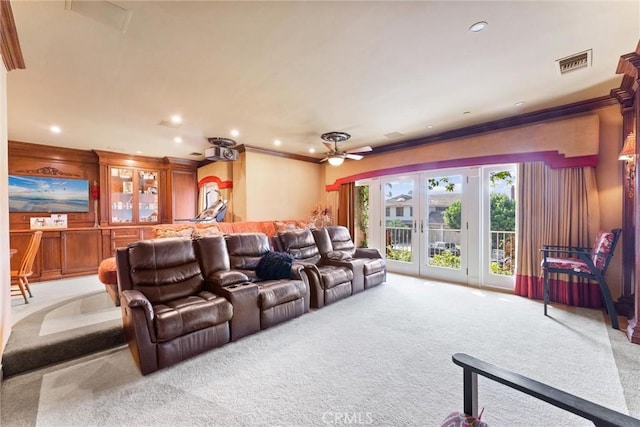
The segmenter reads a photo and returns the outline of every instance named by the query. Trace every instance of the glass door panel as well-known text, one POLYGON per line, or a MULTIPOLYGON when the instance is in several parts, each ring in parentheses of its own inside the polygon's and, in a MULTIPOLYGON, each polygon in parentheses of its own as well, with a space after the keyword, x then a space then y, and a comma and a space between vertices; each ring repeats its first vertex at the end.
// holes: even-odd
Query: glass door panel
POLYGON ((466 282, 467 273, 465 264, 466 252, 466 221, 463 211, 465 207, 463 195, 464 183, 466 176, 460 173, 448 173, 446 174, 425 174, 422 179, 424 199, 423 210, 421 249, 424 261, 420 273, 432 277, 461 282, 466 282))
POLYGON ((133 170, 128 168, 111 168, 111 178, 110 182, 111 188, 111 223, 129 223, 133 222, 133 170))
POLYGON ((486 216, 484 238, 486 251, 484 258, 484 284, 512 289, 514 285, 515 259, 516 202, 515 198, 516 188, 516 176, 517 170, 515 165, 505 165, 505 166, 485 168, 483 175, 483 184, 486 194, 484 206, 486 216))
POLYGON ((393 179, 383 180, 381 188, 384 196, 383 213, 385 256, 390 271, 406 273, 417 273, 419 268, 419 260, 417 236, 417 205, 414 197, 417 181, 412 177, 400 177, 393 179))
POLYGON ((157 179, 158 175, 157 171, 140 170, 138 173, 138 192, 139 196, 138 205, 138 210, 139 222, 158 222, 158 183, 157 179))

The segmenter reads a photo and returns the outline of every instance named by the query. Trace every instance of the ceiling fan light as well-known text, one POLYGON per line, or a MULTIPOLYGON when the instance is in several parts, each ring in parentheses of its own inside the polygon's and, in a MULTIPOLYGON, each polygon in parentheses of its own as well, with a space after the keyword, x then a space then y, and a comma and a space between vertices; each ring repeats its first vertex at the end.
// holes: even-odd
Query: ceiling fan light
POLYGON ((333 166, 340 166, 344 162, 344 158, 341 156, 332 156, 328 158, 328 163, 333 166))

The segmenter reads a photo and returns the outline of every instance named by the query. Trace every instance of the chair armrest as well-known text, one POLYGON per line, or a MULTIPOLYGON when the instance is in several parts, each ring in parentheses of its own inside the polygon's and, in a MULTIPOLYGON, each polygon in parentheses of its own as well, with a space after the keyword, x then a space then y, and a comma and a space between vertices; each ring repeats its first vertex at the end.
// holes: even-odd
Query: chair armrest
POLYGON ((139 329, 140 333, 132 332, 137 336, 139 340, 143 340, 142 336, 146 336, 145 341, 156 342, 156 336, 154 323, 155 313, 151 303, 140 291, 129 289, 120 291, 120 298, 121 308, 123 315, 123 323, 125 330, 125 334, 130 327, 133 330, 139 329), (146 323, 147 333, 142 332, 141 325, 144 319, 146 323))
POLYGON ((559 249, 570 250, 587 251, 591 249, 589 248, 574 246, 553 245, 552 245, 544 245, 543 248, 546 249, 559 249))
POLYGON ((589 257, 593 255, 589 250, 577 249, 553 249, 544 247, 546 248, 540 249, 540 250, 544 255, 545 258, 552 254, 566 255, 567 257, 581 258, 581 254, 582 255, 589 257))
POLYGON ((151 321, 154 319, 155 315, 152 304, 150 302, 140 291, 136 290, 124 290, 120 293, 121 305, 129 307, 133 309, 137 308, 141 308, 144 312, 147 319, 151 321))
POLYGON ((250 281, 247 275, 239 271, 233 270, 224 270, 220 271, 216 271, 207 278, 211 285, 215 287, 222 287, 226 286, 250 281))
POLYGON ((290 278, 293 279, 298 280, 302 280, 302 271, 305 267, 301 264, 294 262, 291 267, 290 274, 290 278))
POLYGON ((355 248, 354 258, 382 258, 381 254, 380 253, 377 249, 373 248, 355 248))

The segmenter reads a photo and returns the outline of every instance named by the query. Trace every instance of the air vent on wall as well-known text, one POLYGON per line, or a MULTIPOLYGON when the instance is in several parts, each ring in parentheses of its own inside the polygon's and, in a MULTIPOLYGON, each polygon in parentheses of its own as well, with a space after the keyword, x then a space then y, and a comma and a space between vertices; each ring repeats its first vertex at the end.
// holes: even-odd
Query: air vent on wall
POLYGON ((132 10, 129 10, 113 2, 104 0, 86 1, 65 0, 65 9, 74 11, 82 15, 90 18, 101 23, 111 27, 123 33, 125 33, 131 20, 132 10))
POLYGON ((555 61, 556 63, 556 68, 560 75, 564 74, 591 66, 591 61, 592 51, 590 48, 589 50, 572 55, 555 61))

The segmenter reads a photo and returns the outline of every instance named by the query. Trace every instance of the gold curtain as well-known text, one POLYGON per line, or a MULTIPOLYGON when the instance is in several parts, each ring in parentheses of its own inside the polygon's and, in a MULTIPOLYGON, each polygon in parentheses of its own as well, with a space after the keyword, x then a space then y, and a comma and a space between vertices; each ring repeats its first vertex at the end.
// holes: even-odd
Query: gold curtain
MULTIPOLYGON (((515 293, 530 298, 543 299, 543 280, 540 266, 542 258, 540 250, 544 244, 590 247, 600 228, 599 201, 594 168, 589 167, 554 169, 541 162, 519 164, 519 176, 518 196, 519 200, 517 248, 516 281, 515 293)), ((565 275, 557 275, 550 282, 550 299, 564 304, 599 308, 602 304, 598 284, 584 283, 579 279, 565 275)))
POLYGON ((342 184, 339 189, 337 219, 337 224, 348 228, 351 236, 354 236, 355 206, 355 182, 349 182, 351 183, 342 184))

